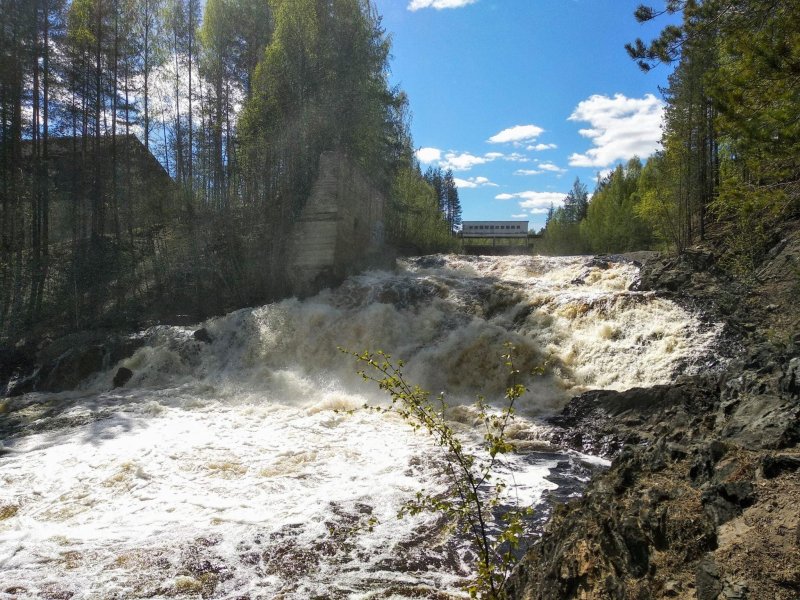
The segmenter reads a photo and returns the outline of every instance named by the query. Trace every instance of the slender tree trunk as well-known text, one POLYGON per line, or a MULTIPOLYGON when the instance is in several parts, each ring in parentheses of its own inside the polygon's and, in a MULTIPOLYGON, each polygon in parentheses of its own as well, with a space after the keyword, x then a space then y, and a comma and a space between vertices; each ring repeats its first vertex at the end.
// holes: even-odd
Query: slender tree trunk
POLYGON ((181 124, 180 99, 180 76, 179 53, 179 45, 178 22, 173 22, 173 41, 175 76, 175 111, 176 111, 174 128, 175 134, 175 165, 176 179, 179 183, 183 183, 183 154, 181 124))
POLYGON ((129 73, 130 66, 129 60, 126 60, 124 82, 125 106, 125 135, 126 139, 125 150, 125 177, 124 190, 125 212, 125 219, 130 240, 131 251, 135 253, 134 236, 133 213, 131 203, 131 187, 132 183, 131 174, 131 151, 132 145, 130 127, 131 122, 130 118, 129 73))
POLYGON ((188 170, 188 187, 189 199, 190 205, 193 200, 193 169, 194 155, 193 126, 193 68, 194 46, 195 33, 194 16, 193 0, 189 0, 188 7, 189 7, 188 58, 188 145, 189 158, 187 164, 188 170))
POLYGON ((27 322, 29 326, 33 323, 36 317, 35 312, 39 273, 41 268, 41 241, 40 230, 41 218, 39 212, 41 205, 39 194, 41 174, 40 169, 39 139, 40 129, 40 72, 39 61, 40 51, 39 28, 39 2, 34 0, 31 27, 31 40, 32 44, 30 58, 33 74, 32 107, 31 140, 31 170, 29 191, 31 208, 30 223, 30 285, 27 310, 27 322))
POLYGON ((41 204, 39 212, 41 216, 41 227, 40 231, 42 252, 40 269, 39 286, 37 293, 37 304, 35 308, 35 315, 41 314, 45 285, 49 271, 49 193, 50 189, 49 166, 49 106, 50 84, 50 11, 49 0, 42 0, 43 4, 43 74, 42 78, 43 90, 42 155, 42 163, 43 177, 42 186, 40 190, 41 204))
POLYGON ((102 136, 101 121, 103 108, 102 69, 103 20, 103 0, 98 0, 96 6, 96 36, 94 73, 95 77, 94 118, 95 135, 94 142, 94 195, 92 205, 92 236, 97 242, 104 233, 105 224, 104 197, 102 163, 102 136))
POLYGON ((218 204, 222 208, 226 208, 222 192, 224 176, 223 154, 223 86, 221 67, 217 75, 215 85, 216 89, 215 108, 214 138, 215 182, 215 192, 218 204))
POLYGON ((149 151, 150 118, 149 103, 149 87, 150 65, 150 26, 151 28, 150 0, 144 0, 143 7, 144 14, 143 41, 143 107, 144 119, 143 130, 145 148, 149 151))
POLYGON ((117 117, 118 113, 119 61, 119 5, 114 5, 114 37, 113 56, 112 77, 113 81, 112 90, 113 95, 112 100, 112 199, 114 233, 117 243, 119 243, 121 235, 118 191, 119 193, 118 173, 117 117))

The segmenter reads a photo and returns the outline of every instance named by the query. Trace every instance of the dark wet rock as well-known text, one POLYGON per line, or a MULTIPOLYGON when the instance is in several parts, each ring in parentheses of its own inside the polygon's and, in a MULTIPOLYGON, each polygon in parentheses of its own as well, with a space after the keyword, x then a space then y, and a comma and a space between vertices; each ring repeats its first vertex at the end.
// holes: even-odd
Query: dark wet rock
POLYGON ((32 389, 32 384, 28 383, 36 371, 35 349, 29 344, 22 344, 15 346, 6 346, 0 347, 0 396, 11 396, 20 395, 32 389))
POLYGON ((680 446, 681 439, 692 434, 691 428, 698 414, 712 406, 717 387, 713 379, 702 377, 693 377, 674 384, 632 389, 620 392, 609 390, 597 390, 586 392, 572 400, 563 410, 561 414, 547 420, 558 428, 553 436, 555 442, 589 453, 610 456, 617 454, 626 444, 638 444, 655 438, 667 427, 674 430, 670 452, 686 453, 687 449, 680 446), (669 416, 669 422, 665 423, 664 416, 669 416))
POLYGON ((104 365, 104 359, 106 355, 104 347, 99 345, 86 348, 72 348, 57 358, 47 373, 36 387, 37 391, 49 391, 54 392, 73 389, 82 381, 91 375, 102 370, 104 365))
POLYGON ((721 419, 721 426, 720 434, 733 442, 747 447, 763 449, 778 449, 794 446, 800 438, 798 424, 800 417, 800 405, 780 396, 766 393, 749 393, 730 410, 730 414, 721 419))
POLYGON ((741 514, 743 509, 752 504, 753 500, 753 485, 749 482, 733 482, 726 484, 708 487, 703 493, 701 500, 706 513, 718 528, 741 514))
POLYGON ((411 281, 395 280, 386 283, 376 290, 374 298, 368 298, 369 303, 373 301, 385 304, 390 304, 399 309, 411 307, 423 303, 428 303, 438 297, 445 297, 448 293, 445 287, 434 281, 415 281, 412 285, 411 281))
POLYGON ((12 377, 22 375, 28 374, 33 371, 35 358, 30 348, 13 346, 0 346, 0 385, 5 385, 12 377))
POLYGON ((444 257, 437 255, 429 255, 410 259, 408 260, 417 266, 417 267, 422 268, 436 269, 444 267, 446 263, 444 257))
POLYGON ((14 397, 23 395, 35 390, 37 370, 34 369, 31 373, 19 378, 14 378, 8 381, 5 386, 5 391, 4 395, 8 397, 14 397))
POLYGON ((13 397, 34 391, 57 392, 75 389, 81 383, 93 375, 110 368, 121 360, 129 357, 146 342, 143 338, 98 331, 74 333, 55 340, 43 340, 30 363, 34 367, 28 369, 25 377, 19 377, 7 386, 6 395, 13 397))
POLYGON ((673 292, 686 288, 691 280, 693 270, 690 265, 678 258, 667 258, 660 261, 640 276, 640 289, 647 290, 651 290, 657 288, 673 292))
POLYGON ((722 591, 723 587, 720 577, 719 570, 712 556, 707 556, 697 565, 696 576, 696 580, 697 600, 716 600, 722 591))
POLYGON ((193 334, 193 338, 197 341, 202 343, 209 344, 213 343, 213 338, 206 328, 202 328, 197 330, 193 334))
POLYGON ((785 455, 765 455, 761 461, 761 472, 764 477, 769 479, 780 476, 785 473, 795 472, 800 470, 800 457, 785 455))
POLYGON ((691 466, 688 474, 690 478, 694 483, 698 484, 709 481, 713 477, 717 463, 729 452, 731 446, 718 440, 713 440, 709 444, 698 447, 694 449, 692 457, 691 466))
POLYGON ((113 388, 123 387, 133 376, 133 372, 129 369, 125 367, 120 367, 117 371, 114 377, 113 382, 113 388))
POLYGON ((780 381, 781 390, 794 398, 800 397, 800 357, 797 357, 790 360, 785 371, 782 375, 780 381))

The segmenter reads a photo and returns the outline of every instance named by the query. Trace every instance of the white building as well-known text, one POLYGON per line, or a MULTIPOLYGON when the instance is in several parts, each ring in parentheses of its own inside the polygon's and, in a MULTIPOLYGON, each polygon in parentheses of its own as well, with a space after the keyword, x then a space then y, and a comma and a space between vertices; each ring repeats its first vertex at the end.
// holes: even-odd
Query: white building
POLYGON ((527 236, 529 221, 462 221, 462 237, 522 237, 527 236))

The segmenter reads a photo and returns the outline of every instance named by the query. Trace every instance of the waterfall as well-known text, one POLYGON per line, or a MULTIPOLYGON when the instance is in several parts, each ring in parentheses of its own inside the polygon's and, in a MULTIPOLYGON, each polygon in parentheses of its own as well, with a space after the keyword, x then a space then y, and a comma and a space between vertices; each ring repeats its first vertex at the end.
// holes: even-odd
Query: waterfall
MULTIPOLYGON (((589 388, 625 389, 668 382, 678 374, 703 368, 720 331, 697 315, 652 293, 630 290, 639 273, 636 265, 585 258, 433 256, 404 260, 395 272, 372 271, 350 278, 341 286, 304 300, 293 299, 239 311, 203 323, 212 341, 206 344, 192 337, 196 328, 158 327, 141 333, 148 343, 127 359, 67 394, 33 394, 7 401, 4 418, 17 425, 0 450, 0 597, 140 598, 144 597, 285 598, 405 598, 436 589, 441 598, 465 597, 459 586, 470 576, 469 549, 433 515, 395 518, 404 501, 420 491, 445 491, 441 450, 394 415, 358 410, 363 404, 387 401, 357 375, 358 364, 336 348, 383 350, 408 363, 406 378, 434 392, 446 392, 454 427, 468 439, 473 433, 471 405, 478 393, 500 402, 510 377, 500 357, 506 341, 515 344, 515 362, 528 389, 512 432, 520 448, 536 448, 543 430, 538 417, 558 409, 573 395, 589 388), (113 375, 121 365, 134 373, 124 388, 112 389, 113 375), (531 374, 544 365, 544 375, 531 374)), ((586 478, 589 458, 556 451, 519 451, 502 468, 522 502, 538 506, 546 493, 573 495, 586 478)))

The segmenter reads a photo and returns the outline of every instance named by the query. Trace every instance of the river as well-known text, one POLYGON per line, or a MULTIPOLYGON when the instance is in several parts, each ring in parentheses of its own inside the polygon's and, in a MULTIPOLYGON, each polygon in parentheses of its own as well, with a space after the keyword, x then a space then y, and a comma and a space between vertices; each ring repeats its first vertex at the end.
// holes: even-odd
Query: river
POLYGON ((349 279, 339 287, 304 300, 292 299, 219 317, 192 328, 159 327, 143 332, 148 342, 131 357, 66 394, 32 394, 5 401, 3 418, 25 419, 29 425, 3 440, 0 449, 0 599, 225 598, 460 598, 471 571, 469 548, 434 515, 396 516, 403 503, 420 491, 443 493, 442 452, 424 432, 416 432, 395 415, 360 409, 365 403, 386 405, 386 398, 357 374, 360 365, 336 348, 383 350, 407 361, 406 378, 434 392, 446 392, 452 426, 470 443, 475 437, 473 403, 477 394, 499 403, 510 377, 500 357, 508 340, 516 346, 515 362, 528 388, 510 433, 519 449, 501 466, 515 502, 537 507, 537 527, 553 502, 576 495, 599 460, 541 446, 548 433, 539 418, 560 408, 570 396, 592 388, 624 389, 670 382, 678 373, 701 369, 721 332, 677 304, 647 292, 629 291, 639 272, 634 264, 587 258, 433 256, 402 261, 395 273, 372 271, 349 279), (112 390, 113 375, 123 365, 135 374, 125 387, 112 390), (192 333, 205 326, 213 343, 196 341, 192 333), (526 375, 547 364, 544 376, 526 375))

